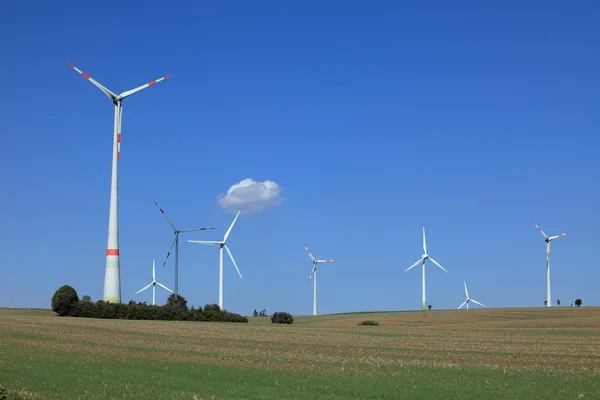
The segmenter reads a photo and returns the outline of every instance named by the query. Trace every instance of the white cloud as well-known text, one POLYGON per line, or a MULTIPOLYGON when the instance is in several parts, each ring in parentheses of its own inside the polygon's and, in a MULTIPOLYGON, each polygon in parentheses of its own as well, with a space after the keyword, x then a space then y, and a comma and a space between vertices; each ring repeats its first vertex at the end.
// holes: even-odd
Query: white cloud
POLYGON ((244 214, 254 214, 266 209, 280 205, 284 199, 281 195, 282 189, 276 182, 268 180, 261 182, 257 182, 250 178, 246 178, 240 182, 233 185, 229 188, 226 194, 219 195, 217 202, 220 206, 232 212, 236 212, 239 210, 244 214))

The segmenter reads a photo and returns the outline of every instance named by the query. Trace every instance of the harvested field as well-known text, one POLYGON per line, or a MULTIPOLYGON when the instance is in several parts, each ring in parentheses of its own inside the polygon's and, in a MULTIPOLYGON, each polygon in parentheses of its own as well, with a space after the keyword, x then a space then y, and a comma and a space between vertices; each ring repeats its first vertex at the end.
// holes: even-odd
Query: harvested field
POLYGON ((0 384, 12 390, 32 392, 37 398, 86 399, 136 398, 169 399, 209 399, 404 398, 526 398, 555 399, 600 398, 600 307, 562 307, 547 309, 484 309, 445 311, 346 314, 296 318, 293 326, 272 325, 269 318, 253 318, 249 324, 235 324, 196 322, 135 321, 63 318, 55 316, 50 312, 0 309, 0 384), (357 326, 364 319, 378 320, 381 326, 357 326))

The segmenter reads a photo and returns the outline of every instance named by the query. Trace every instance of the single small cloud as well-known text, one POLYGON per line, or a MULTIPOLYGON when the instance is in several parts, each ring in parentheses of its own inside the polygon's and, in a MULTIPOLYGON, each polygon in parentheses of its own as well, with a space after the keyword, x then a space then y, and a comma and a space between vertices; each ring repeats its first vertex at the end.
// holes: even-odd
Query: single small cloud
POLYGON ((220 206, 229 211, 234 212, 240 211, 245 214, 254 214, 266 209, 280 205, 284 199, 281 195, 282 189, 276 182, 270 180, 266 180, 262 182, 257 182, 250 178, 246 178, 240 182, 232 185, 228 190, 226 194, 219 195, 217 202, 220 206))

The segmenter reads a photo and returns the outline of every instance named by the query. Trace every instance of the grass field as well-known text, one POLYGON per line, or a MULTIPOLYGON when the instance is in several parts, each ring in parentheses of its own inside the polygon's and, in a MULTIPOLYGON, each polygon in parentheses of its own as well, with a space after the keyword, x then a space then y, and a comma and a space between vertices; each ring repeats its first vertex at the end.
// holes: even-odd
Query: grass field
POLYGON ((548 309, 480 309, 449 311, 343 314, 295 318, 294 325, 272 325, 269 318, 254 318, 247 324, 104 320, 56 317, 49 311, 0 309, 0 384, 12 393, 22 391, 34 399, 344 399, 600 399, 600 307, 562 307, 548 309), (381 326, 356 326, 364 319, 378 320, 381 326))

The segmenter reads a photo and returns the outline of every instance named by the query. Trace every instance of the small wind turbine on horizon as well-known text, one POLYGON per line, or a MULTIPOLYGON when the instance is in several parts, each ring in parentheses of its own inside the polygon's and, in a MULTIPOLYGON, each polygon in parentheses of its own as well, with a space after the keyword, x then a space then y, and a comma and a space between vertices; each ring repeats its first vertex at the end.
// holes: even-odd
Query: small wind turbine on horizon
POLYGON ((424 252, 420 259, 404 271, 406 272, 421 263, 422 267, 422 310, 426 310, 425 279, 425 262, 427 259, 431 260, 434 264, 444 271, 449 272, 445 269, 436 261, 427 254, 426 237, 425 233, 425 229, 423 226, 423 250, 424 252))
POLYGON ((164 216, 174 232, 174 239, 170 248, 163 263, 162 267, 165 267, 166 264, 173 248, 175 245, 175 262, 174 275, 175 273, 174 286, 175 294, 179 295, 178 286, 178 271, 179 249, 178 251, 179 235, 180 233, 184 233, 198 231, 210 230, 214 230, 216 228, 202 228, 183 230, 178 230, 174 225, 162 208, 160 207, 156 201, 153 202, 164 216))
POLYGON ((223 310, 223 247, 226 250, 241 280, 242 276, 233 257, 231 252, 226 244, 226 242, 236 221, 240 214, 239 210, 232 223, 229 228, 226 232, 222 241, 210 241, 188 240, 188 242, 192 243, 196 243, 216 246, 220 247, 219 277, 219 307, 223 310))
POLYGON ((313 278, 314 289, 313 300, 313 315, 317 315, 317 276, 316 272, 318 263, 323 263, 334 262, 337 260, 316 260, 313 256, 305 244, 304 246, 305 250, 311 258, 313 263, 313 268, 308 279, 308 283, 313 278))
POLYGON ((467 288, 466 281, 464 281, 464 284, 466 299, 457 309, 461 309, 466 303, 466 309, 469 309, 469 302, 472 302, 477 304, 483 307, 487 307, 486 306, 473 299, 470 298, 468 294, 468 290, 467 288))
POLYGON ((170 292, 172 293, 174 292, 162 284, 156 281, 155 272, 155 260, 153 260, 152 267, 152 278, 153 278, 152 282, 134 294, 137 294, 151 287, 152 287, 152 305, 156 305, 156 285, 158 285, 170 292))
POLYGON ((550 275, 550 253, 551 241, 558 238, 568 234, 568 231, 555 236, 549 237, 545 234, 541 228, 533 221, 534 225, 543 236, 545 240, 547 249, 546 256, 547 287, 547 296, 546 307, 551 307, 551 296, 550 275))

